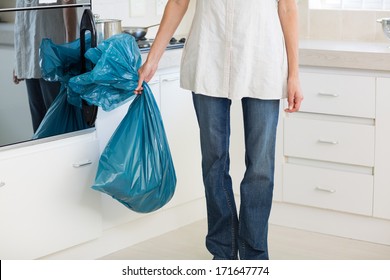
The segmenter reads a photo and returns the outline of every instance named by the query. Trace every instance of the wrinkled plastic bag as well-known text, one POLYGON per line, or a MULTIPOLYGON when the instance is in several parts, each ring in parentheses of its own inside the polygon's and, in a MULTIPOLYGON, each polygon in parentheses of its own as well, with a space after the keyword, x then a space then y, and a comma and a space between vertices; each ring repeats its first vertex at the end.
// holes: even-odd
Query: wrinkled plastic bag
POLYGON ((138 70, 142 63, 142 59, 137 44, 132 36, 128 34, 119 34, 111 37, 101 43, 95 48, 91 48, 86 52, 85 57, 91 61, 95 66, 92 71, 75 77, 70 80, 69 85, 70 89, 69 96, 79 96, 91 104, 101 107, 104 111, 109 111, 114 109, 134 98, 133 89, 137 88, 138 80, 138 70))
MULTIPOLYGON (((58 45, 54 43, 49 39, 43 39, 40 48, 40 62, 42 78, 48 81, 55 82, 57 81, 61 83, 60 92, 50 107, 40 125, 32 138, 35 139, 76 131, 90 127, 85 123, 81 109, 72 105, 69 102, 77 104, 81 103, 80 96, 73 97, 71 101, 68 96, 68 83, 71 78, 80 74, 81 65, 80 50, 80 39, 69 43, 58 45)), ((90 41, 90 36, 86 40, 86 42, 90 41)))
POLYGON ((130 105, 127 113, 108 143, 100 158, 98 170, 93 189, 101 191, 111 196, 129 208, 136 212, 147 213, 158 209, 165 205, 172 197, 175 191, 176 177, 172 160, 160 113, 149 87, 145 83, 143 94, 136 97, 130 105))
POLYGON ((88 125, 85 123, 82 112, 78 107, 74 106, 68 102, 67 97, 66 90, 61 90, 60 92, 46 113, 44 118, 39 126, 37 130, 34 134, 32 139, 38 139, 76 131, 88 128, 88 125))
POLYGON ((73 78, 71 86, 74 92, 79 92, 82 98, 95 105, 101 106, 106 111, 112 110, 127 101, 133 99, 128 111, 109 141, 100 158, 95 182, 92 188, 111 196, 130 209, 137 212, 144 213, 155 211, 168 203, 174 194, 176 183, 176 177, 172 159, 160 112, 150 88, 144 82, 144 93, 135 97, 134 91, 138 83, 138 69, 141 64, 140 52, 133 37, 127 34, 120 34, 103 41, 97 48, 89 50, 86 54, 96 64, 92 71, 73 78))

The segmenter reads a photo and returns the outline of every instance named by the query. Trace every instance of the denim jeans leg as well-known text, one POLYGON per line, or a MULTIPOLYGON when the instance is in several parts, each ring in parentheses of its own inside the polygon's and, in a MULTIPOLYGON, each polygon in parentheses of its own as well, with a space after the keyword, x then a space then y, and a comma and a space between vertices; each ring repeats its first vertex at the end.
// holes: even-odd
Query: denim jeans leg
POLYGON ((239 218, 239 254, 241 259, 269 259, 267 242, 268 228, 268 221, 271 209, 274 181, 274 162, 275 152, 276 130, 279 112, 279 100, 264 100, 249 98, 242 98, 242 104, 244 121, 245 139, 245 145, 246 151, 245 155, 246 171, 240 186, 240 196, 241 200, 239 218))
POLYGON ((229 173, 230 157, 229 159, 230 125, 230 112, 231 100, 224 98, 217 98, 193 93, 193 100, 196 113, 198 120, 200 131, 202 158, 202 165, 203 179, 205 190, 207 207, 208 229, 208 233, 206 237, 206 247, 215 259, 237 259, 238 217, 232 187, 232 181, 229 173))

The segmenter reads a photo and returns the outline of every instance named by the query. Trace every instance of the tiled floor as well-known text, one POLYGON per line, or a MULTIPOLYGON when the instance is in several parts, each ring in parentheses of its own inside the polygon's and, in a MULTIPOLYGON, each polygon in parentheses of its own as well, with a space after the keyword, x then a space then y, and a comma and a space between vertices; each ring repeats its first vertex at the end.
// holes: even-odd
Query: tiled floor
MULTIPOLYGON (((350 260, 379 260, 381 259, 390 260, 390 246, 387 246, 354 240, 342 238, 299 230, 271 225, 269 232, 269 240, 270 258, 276 260, 289 260, 293 259, 302 260, 341 260, 345 259, 350 260)), ((106 256, 101 259, 110 260, 145 260, 149 259, 160 260, 205 260, 213 258, 204 247, 204 237, 206 230, 206 221, 203 220, 147 241, 106 256)))

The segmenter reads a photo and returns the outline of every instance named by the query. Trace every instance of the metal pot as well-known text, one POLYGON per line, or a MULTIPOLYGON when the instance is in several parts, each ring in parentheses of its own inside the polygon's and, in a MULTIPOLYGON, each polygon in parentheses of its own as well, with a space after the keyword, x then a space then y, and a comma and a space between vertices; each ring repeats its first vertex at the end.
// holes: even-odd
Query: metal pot
POLYGON ((381 18, 383 19, 378 19, 377 22, 382 24, 382 28, 385 35, 390 39, 390 18, 381 18))
POLYGON ((113 35, 122 33, 122 31, 121 20, 117 19, 103 19, 97 18, 99 17, 95 15, 95 22, 97 34, 97 39, 98 43, 113 36, 113 35))
POLYGON ((145 27, 125 27, 123 28, 123 32, 130 34, 135 37, 136 40, 140 39, 146 36, 147 32, 148 32, 148 28, 154 27, 159 25, 161 24, 155 24, 145 27))

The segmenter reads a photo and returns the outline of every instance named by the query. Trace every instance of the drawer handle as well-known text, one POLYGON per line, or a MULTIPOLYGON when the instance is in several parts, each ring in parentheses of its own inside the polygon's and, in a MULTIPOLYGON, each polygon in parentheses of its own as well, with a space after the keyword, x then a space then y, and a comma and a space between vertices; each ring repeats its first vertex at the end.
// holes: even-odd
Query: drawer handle
POLYGON ((159 80, 155 81, 151 81, 147 84, 151 85, 154 85, 159 84, 159 80))
POLYGON ((315 190, 318 191, 330 193, 335 193, 336 191, 335 189, 331 189, 319 187, 316 187, 315 190))
POLYGON ((339 97, 339 94, 327 93, 323 92, 319 92, 318 94, 319 96, 330 97, 339 97))
POLYGON ((337 141, 327 140, 319 139, 318 142, 324 144, 336 145, 340 143, 337 141))
POLYGON ((74 163, 73 166, 75 168, 80 168, 85 166, 93 164, 92 163, 92 161, 90 160, 86 160, 88 161, 78 163, 74 163))
POLYGON ((7 184, 4 182, 0 182, 0 188, 5 186, 7 184))
POLYGON ((181 78, 177 77, 175 78, 168 79, 168 78, 162 80, 162 82, 166 83, 164 82, 170 82, 177 81, 181 78))

